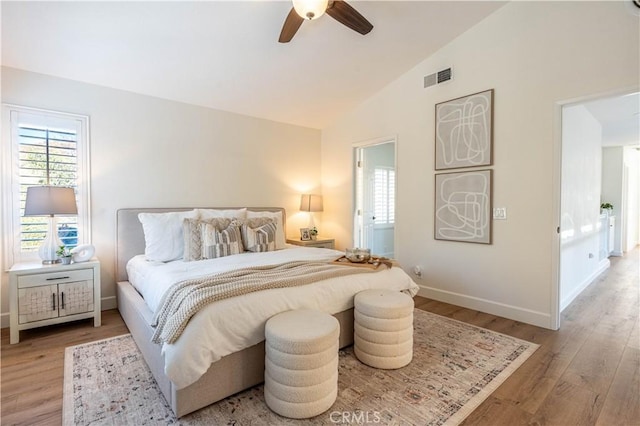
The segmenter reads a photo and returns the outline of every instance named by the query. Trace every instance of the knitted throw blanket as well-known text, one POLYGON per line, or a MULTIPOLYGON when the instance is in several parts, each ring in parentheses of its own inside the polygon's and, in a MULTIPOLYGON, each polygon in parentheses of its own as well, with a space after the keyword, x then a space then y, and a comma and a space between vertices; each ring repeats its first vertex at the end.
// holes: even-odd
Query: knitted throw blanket
POLYGON ((371 273, 388 267, 372 269, 348 267, 320 262, 293 261, 282 264, 244 268, 180 282, 172 286, 164 296, 156 313, 152 325, 156 327, 152 340, 156 343, 173 343, 179 338, 192 316, 210 303, 228 298, 247 294, 251 292, 262 290, 306 285, 322 280, 355 274, 371 273))

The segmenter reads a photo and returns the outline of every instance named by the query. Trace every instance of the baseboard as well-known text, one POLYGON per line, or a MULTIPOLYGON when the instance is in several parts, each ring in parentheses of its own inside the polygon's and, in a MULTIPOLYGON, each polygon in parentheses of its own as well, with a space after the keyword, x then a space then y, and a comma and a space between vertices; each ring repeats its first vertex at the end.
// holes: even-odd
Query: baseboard
MULTIPOLYGON (((108 297, 101 298, 101 310, 103 311, 117 308, 117 301, 116 296, 112 296, 108 297)), ((0 314, 0 328, 8 328, 10 325, 10 315, 8 312, 0 314)))
POLYGON ((599 264, 597 269, 590 275, 568 295, 561 301, 560 312, 561 312, 568 306, 572 303, 574 299, 592 283, 593 283, 596 278, 610 266, 610 261, 607 259, 603 259, 599 264))
POLYGON ((108 297, 103 297, 101 300, 101 309, 102 311, 106 310, 115 309, 117 308, 117 300, 116 296, 112 296, 108 297))
POLYGON ((425 286, 420 286, 418 293, 419 296, 483 312, 541 327, 546 328, 551 328, 551 315, 548 313, 540 312, 471 296, 425 286))

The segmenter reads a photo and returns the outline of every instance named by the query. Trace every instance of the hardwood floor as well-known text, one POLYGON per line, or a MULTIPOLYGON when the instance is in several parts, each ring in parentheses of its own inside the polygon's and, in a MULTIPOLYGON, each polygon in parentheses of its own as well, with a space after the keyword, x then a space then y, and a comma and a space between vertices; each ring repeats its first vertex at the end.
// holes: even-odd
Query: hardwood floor
POLYGON ((637 247, 623 257, 611 258, 611 267, 597 278, 562 314, 560 331, 552 331, 458 307, 424 299, 416 301, 416 307, 540 344, 540 349, 464 421, 462 425, 577 425, 640 426, 640 251, 637 247))
POLYGON ((62 406, 64 351, 66 347, 127 333, 127 329, 117 310, 102 311, 102 327, 94 328, 92 319, 42 328, 21 331, 19 344, 9 345, 9 328, 2 329, 1 340, 0 392, 1 396, 1 412, 0 425, 60 425, 62 421, 62 406))
MULTIPOLYGON (((537 352, 464 421, 463 425, 573 425, 626 426, 640 425, 640 249, 636 249, 622 258, 612 258, 612 265, 563 312, 560 331, 552 331, 483 313, 418 297, 415 304, 419 308, 540 344, 537 352)), ((1 336, 1 425, 61 425, 64 347, 126 333, 127 329, 117 311, 103 311, 102 327, 94 328, 90 320, 21 332, 21 343, 9 346, 9 329, 3 329, 1 336)))

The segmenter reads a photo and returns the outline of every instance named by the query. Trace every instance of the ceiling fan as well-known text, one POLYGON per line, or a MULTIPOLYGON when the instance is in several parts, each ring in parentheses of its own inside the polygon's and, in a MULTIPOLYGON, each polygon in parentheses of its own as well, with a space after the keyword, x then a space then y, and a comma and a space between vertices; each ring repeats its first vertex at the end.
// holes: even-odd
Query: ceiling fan
POLYGON ((347 27, 363 35, 368 34, 374 26, 351 6, 344 1, 340 0, 293 0, 293 7, 289 13, 283 25, 279 39, 279 42, 284 43, 291 41, 304 20, 313 20, 318 18, 326 12, 330 16, 347 27))

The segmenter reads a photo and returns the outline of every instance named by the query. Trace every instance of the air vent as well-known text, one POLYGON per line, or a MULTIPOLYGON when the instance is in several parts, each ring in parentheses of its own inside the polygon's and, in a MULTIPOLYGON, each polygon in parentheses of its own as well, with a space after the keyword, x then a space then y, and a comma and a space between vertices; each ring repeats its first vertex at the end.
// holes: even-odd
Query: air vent
POLYGON ((452 69, 450 66, 449 68, 442 70, 424 77, 424 88, 426 88, 438 84, 443 83, 452 79, 452 69))
POLYGON ((434 85, 437 84, 437 73, 434 73, 424 77, 424 88, 426 88, 434 85))
POLYGON ((437 75, 437 80, 438 84, 451 80, 452 76, 452 71, 450 67, 446 69, 438 72, 437 75))

